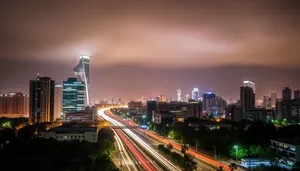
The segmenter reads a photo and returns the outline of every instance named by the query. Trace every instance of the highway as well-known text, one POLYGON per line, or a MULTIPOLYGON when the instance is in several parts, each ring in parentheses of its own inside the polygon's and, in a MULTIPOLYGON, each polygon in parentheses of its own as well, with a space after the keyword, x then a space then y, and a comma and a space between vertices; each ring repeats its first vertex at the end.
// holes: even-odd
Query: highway
POLYGON ((138 171, 137 167, 136 167, 135 163, 131 158, 128 153, 122 141, 116 131, 112 130, 115 132, 115 138, 117 143, 120 156, 119 155, 120 159, 120 163, 122 170, 131 171, 138 171))
MULTIPOLYGON (((174 171, 180 171, 181 169, 175 165, 165 158, 160 154, 153 148, 147 143, 143 140, 135 133, 129 129, 123 129, 124 133, 125 133, 139 145, 144 150, 163 167, 167 170, 174 171)), ((98 114, 106 120, 116 126, 120 126, 124 127, 124 125, 120 122, 113 118, 107 115, 105 112, 109 108, 105 108, 98 111, 98 114)), ((122 131, 120 131, 120 130, 116 130, 117 133, 122 131)), ((153 169, 151 168, 149 168, 149 170, 151 170, 153 169)), ((125 144, 129 143, 130 144, 129 142, 125 143, 125 144)), ((148 171, 148 169, 147 168, 146 170, 148 171)), ((118 135, 120 135, 119 133, 118 135)))
MULTIPOLYGON (((218 168, 220 166, 224 166, 223 169, 223 170, 230 171, 230 168, 226 165, 223 164, 208 156, 202 154, 192 149, 189 149, 187 152, 187 154, 189 154, 193 156, 199 160, 201 160, 201 161, 209 164, 214 166, 218 168)), ((145 134, 165 144, 172 144, 173 148, 179 150, 181 150, 181 145, 179 144, 162 137, 150 131, 141 129, 137 129, 143 132, 145 134)), ((116 116, 114 116, 110 111, 110 118, 114 118, 114 120, 119 120, 117 121, 123 122, 122 119, 121 119, 116 116)), ((128 121, 128 124, 131 126, 135 126, 137 125, 133 122, 132 121, 128 121)))

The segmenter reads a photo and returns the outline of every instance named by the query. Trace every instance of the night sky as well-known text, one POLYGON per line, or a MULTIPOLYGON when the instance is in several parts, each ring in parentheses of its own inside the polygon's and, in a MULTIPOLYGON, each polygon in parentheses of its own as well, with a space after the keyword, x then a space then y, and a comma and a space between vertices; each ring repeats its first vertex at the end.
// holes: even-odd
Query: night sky
POLYGON ((285 86, 289 86, 293 89, 300 89, 300 1, 294 0, 234 1, 178 1, 174 0, 170 1, 128 1, 120 0, 98 1, 54 0, 50 1, 10 0, 1 0, 0 5, 0 55, 1 59, 0 68, 0 93, 7 93, 11 91, 20 91, 28 94, 30 79, 35 79, 38 67, 42 76, 49 76, 57 82, 61 82, 70 76, 74 76, 72 69, 77 64, 74 57, 84 53, 91 56, 91 84, 92 100, 98 100, 118 95, 126 100, 155 95, 163 94, 174 99, 176 95, 176 89, 181 88, 184 93, 190 93, 194 86, 199 87, 200 93, 213 89, 216 94, 228 99, 239 99, 239 87, 244 79, 255 80, 257 96, 269 95, 270 91, 277 91, 281 97, 281 89, 285 86))

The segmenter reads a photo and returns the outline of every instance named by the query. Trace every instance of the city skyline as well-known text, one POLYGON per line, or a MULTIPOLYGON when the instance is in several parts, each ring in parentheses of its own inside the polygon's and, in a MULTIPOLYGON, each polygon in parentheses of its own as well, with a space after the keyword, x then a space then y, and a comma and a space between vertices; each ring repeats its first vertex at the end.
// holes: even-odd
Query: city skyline
POLYGON ((300 71, 300 53, 297 42, 300 37, 299 32, 299 2, 295 1, 284 2, 275 0, 271 3, 259 1, 254 2, 242 1, 233 3, 227 2, 205 2, 193 1, 185 2, 175 1, 171 3, 153 2, 128 2, 113 3, 100 1, 91 3, 75 2, 71 4, 63 2, 56 5, 52 2, 43 2, 31 4, 19 1, 17 5, 8 1, 4 2, 0 20, 3 25, 0 31, 0 47, 2 60, 0 78, 4 83, 0 85, 0 93, 17 92, 29 93, 28 80, 35 79, 39 67, 42 76, 48 76, 57 82, 61 82, 66 78, 73 76, 72 68, 78 64, 75 58, 84 53, 91 57, 90 71, 91 93, 91 101, 117 95, 129 100, 142 96, 146 98, 153 94, 166 96, 176 100, 176 91, 179 87, 183 94, 190 93, 192 88, 198 87, 200 94, 211 90, 225 99, 239 100, 239 88, 244 80, 253 80, 256 84, 256 98, 260 99, 274 91, 280 96, 282 88, 288 86, 295 90, 300 89, 300 82, 297 75, 300 71))

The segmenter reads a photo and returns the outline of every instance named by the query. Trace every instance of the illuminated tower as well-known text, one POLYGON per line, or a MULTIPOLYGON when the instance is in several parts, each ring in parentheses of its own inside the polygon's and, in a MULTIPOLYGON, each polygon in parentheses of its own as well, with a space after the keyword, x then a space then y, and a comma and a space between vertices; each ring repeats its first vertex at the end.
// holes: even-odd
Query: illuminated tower
POLYGON ((89 71, 89 64, 90 60, 89 56, 85 55, 81 55, 79 58, 79 63, 73 70, 75 74, 75 75, 79 80, 80 81, 84 82, 86 90, 86 105, 89 105, 90 101, 90 92, 89 87, 90 89, 89 71))
POLYGON ((198 88, 193 88, 192 91, 192 100, 198 100, 199 95, 199 91, 198 88))
POLYGON ((177 92, 177 101, 181 101, 181 89, 178 89, 177 92))

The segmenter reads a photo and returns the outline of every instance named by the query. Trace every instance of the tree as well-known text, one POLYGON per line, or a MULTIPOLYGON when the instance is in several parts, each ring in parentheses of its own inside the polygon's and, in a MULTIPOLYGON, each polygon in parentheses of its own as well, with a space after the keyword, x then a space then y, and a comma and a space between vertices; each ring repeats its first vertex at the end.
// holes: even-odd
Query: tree
POLYGON ((233 171, 236 169, 237 169, 237 164, 233 163, 232 162, 229 166, 230 170, 233 171))
POLYGON ((188 147, 185 145, 183 145, 181 149, 181 153, 185 155, 187 150, 188 150, 188 147))
POLYGON ((167 146, 167 148, 171 151, 173 149, 173 145, 169 143, 167 146))
POLYGON ((184 155, 184 160, 183 158, 184 162, 184 170, 187 171, 193 171, 197 169, 197 162, 195 162, 193 158, 191 157, 193 156, 188 155, 184 155))
POLYGON ((261 152, 259 154, 261 157, 270 161, 271 166, 278 166, 280 160, 283 156, 282 152, 278 150, 275 148, 266 148, 259 151, 261 152))

